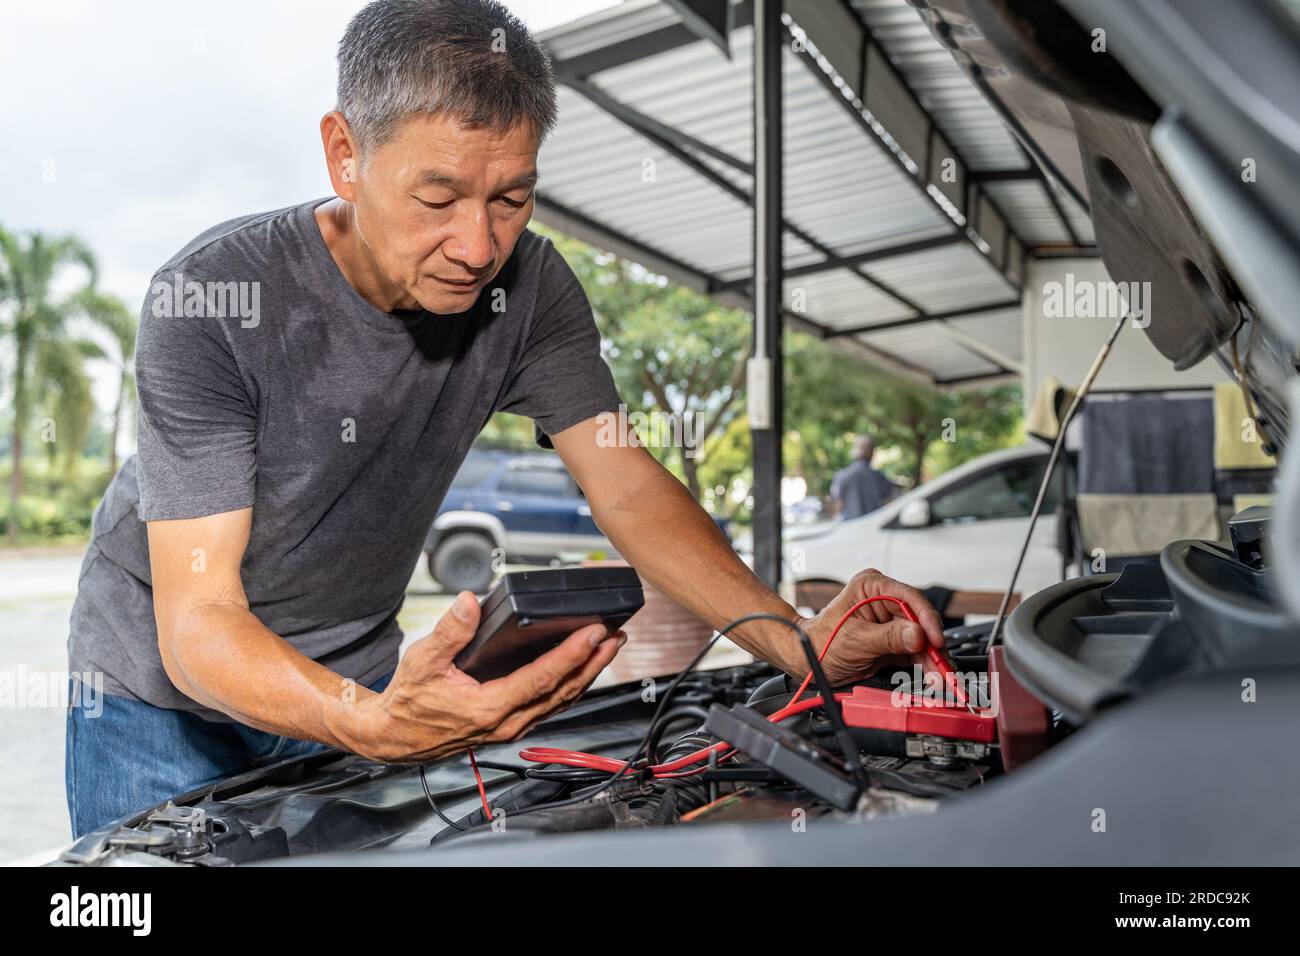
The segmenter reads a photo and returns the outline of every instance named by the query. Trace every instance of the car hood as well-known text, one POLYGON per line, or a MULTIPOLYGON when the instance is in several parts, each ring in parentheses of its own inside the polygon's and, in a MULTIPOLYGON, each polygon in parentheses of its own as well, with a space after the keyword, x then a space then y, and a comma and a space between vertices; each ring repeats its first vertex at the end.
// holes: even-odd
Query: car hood
POLYGON ((1300 23, 1275 3, 1066 0, 1059 4, 1030 0, 916 0, 931 29, 1008 123, 1051 179, 1092 215, 1100 257, 1115 283, 1144 283, 1150 310, 1145 332, 1157 349, 1180 370, 1213 356, 1232 374, 1249 351, 1247 384, 1279 447, 1284 445, 1289 417, 1285 392, 1296 371, 1296 347, 1300 333, 1300 193, 1290 175, 1263 176, 1263 165, 1279 171, 1300 168, 1300 23), (1099 35, 1107 48, 1100 54, 1093 49, 1099 35))
POLYGON ((1280 456, 1271 540, 1280 593, 1294 616, 1300 611, 1300 456, 1286 454, 1291 413, 1300 406, 1300 308, 1300 191, 1292 173, 1300 164, 1300 8, 1270 0, 1142 0, 912 0, 929 25, 1047 174, 1091 214, 1101 257, 1113 281, 1143 283, 1150 312, 1145 332, 1157 350, 1182 370, 1211 355, 1242 388, 1265 452, 1280 456))

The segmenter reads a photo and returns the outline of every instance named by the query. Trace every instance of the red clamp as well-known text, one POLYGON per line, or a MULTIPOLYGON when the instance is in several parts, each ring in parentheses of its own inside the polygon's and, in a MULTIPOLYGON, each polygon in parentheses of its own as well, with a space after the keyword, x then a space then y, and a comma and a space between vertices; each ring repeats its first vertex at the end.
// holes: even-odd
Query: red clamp
POLYGON ((987 743, 993 743, 997 735, 995 717, 987 712, 927 701, 920 697, 889 690, 856 686, 850 694, 836 695, 841 702, 844 721, 848 726, 929 735, 987 743))
POLYGON ((927 643, 925 651, 928 658, 935 667, 941 674, 945 688, 951 691, 959 707, 967 707, 968 703, 967 697, 954 670, 944 654, 937 648, 927 643))

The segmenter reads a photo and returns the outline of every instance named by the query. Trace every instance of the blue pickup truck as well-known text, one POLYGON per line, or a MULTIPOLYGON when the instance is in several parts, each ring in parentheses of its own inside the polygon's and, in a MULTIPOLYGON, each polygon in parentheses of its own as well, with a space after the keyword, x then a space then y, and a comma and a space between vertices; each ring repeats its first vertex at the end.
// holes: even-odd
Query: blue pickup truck
POLYGON ((548 564, 564 556, 597 552, 614 557, 614 549, 596 525, 581 490, 554 453, 493 451, 471 450, 454 480, 427 535, 424 549, 430 574, 446 591, 470 590, 480 594, 487 589, 501 564, 548 564))

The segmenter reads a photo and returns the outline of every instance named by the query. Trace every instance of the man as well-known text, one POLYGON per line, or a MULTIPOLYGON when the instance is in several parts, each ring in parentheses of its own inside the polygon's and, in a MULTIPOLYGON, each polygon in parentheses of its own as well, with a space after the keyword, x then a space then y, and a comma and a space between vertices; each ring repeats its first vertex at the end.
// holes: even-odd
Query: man
MULTIPOLYGON (((68 720, 67 789, 76 834, 210 780, 327 744, 385 762, 423 762, 490 741, 509 741, 577 698, 613 657, 625 637, 589 626, 508 677, 479 684, 450 663, 478 625, 478 604, 468 591, 398 662, 398 612, 426 530, 476 434, 497 410, 531 416, 584 490, 596 521, 618 549, 655 586, 714 626, 759 610, 795 620, 795 610, 755 579, 681 484, 632 441, 610 442, 602 419, 620 407, 585 295, 553 245, 525 229, 533 210, 537 148, 556 118, 555 85, 544 53, 519 22, 491 0, 380 0, 356 14, 339 45, 338 106, 319 125, 334 198, 227 222, 197 237, 158 271, 144 305, 138 340, 139 452, 117 475, 98 510, 71 623, 71 670, 105 675, 103 714, 94 720, 74 702, 68 720)), ((924 627, 914 626, 880 603, 846 630, 825 661, 832 679, 842 681, 942 641, 939 618, 916 590, 865 571, 807 628, 820 644, 853 599, 888 593, 911 603, 924 627)), ((762 623, 735 632, 737 643, 797 676, 806 668, 788 628, 762 623)))
POLYGON ((875 450, 874 441, 869 436, 861 436, 855 442, 852 463, 836 473, 832 481, 831 496, 837 515, 844 519, 851 519, 873 512, 892 497, 894 489, 887 476, 870 466, 875 450))

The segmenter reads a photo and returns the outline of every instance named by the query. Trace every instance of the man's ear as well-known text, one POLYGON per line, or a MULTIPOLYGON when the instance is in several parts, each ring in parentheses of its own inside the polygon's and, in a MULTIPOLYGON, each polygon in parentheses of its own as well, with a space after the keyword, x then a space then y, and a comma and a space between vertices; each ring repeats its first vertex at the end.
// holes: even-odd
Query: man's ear
POLYGON ((355 200, 355 188, 360 162, 357 148, 346 120, 340 112, 336 110, 328 113, 321 119, 320 130, 329 176, 336 195, 342 199, 351 202, 355 200))

